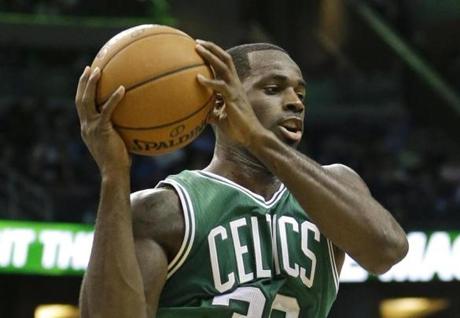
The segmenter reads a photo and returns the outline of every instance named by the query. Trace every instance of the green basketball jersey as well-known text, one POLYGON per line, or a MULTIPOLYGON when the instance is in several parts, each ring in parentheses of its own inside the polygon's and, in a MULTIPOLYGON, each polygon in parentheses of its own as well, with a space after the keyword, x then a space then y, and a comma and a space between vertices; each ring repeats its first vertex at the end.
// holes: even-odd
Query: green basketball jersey
POLYGON ((173 187, 179 196, 184 214, 185 224, 185 235, 180 251, 168 266, 168 278, 160 299, 159 318, 200 317, 236 318, 240 317, 261 318, 321 318, 326 317, 335 299, 338 288, 338 275, 335 263, 332 243, 323 235, 283 184, 268 202, 261 196, 223 177, 204 171, 184 171, 161 182, 159 186, 167 185, 173 187))

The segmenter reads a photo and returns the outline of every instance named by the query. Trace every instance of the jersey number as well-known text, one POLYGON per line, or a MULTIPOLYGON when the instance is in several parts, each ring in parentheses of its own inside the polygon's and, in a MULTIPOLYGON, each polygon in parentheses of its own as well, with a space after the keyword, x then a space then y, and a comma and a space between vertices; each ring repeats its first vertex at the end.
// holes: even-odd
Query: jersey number
MULTIPOLYGON (((265 308, 266 299, 263 293, 259 288, 253 287, 239 287, 231 293, 217 296, 214 297, 212 304, 230 306, 230 300, 244 301, 248 303, 248 307, 246 315, 242 315, 238 313, 233 313, 232 318, 261 318, 265 308)), ((285 313, 285 318, 299 318, 300 308, 297 299, 293 297, 277 294, 273 302, 270 313, 274 310, 285 313)))

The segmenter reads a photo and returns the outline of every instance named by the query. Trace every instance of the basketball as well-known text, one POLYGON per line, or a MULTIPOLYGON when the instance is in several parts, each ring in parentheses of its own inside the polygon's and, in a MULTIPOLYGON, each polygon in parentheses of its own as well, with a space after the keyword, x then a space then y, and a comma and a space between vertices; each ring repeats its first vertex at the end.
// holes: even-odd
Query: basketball
POLYGON ((126 94, 113 113, 112 120, 114 126, 126 144, 129 152, 144 155, 157 155, 167 153, 183 147, 193 141, 205 129, 207 116, 213 105, 213 92, 199 84, 195 77, 199 74, 212 78, 212 72, 195 50, 195 40, 185 33, 175 28, 158 25, 140 25, 123 31, 112 38, 100 49, 90 68, 100 67, 101 77, 98 83, 96 101, 98 107, 102 106, 120 85, 125 86, 126 94))

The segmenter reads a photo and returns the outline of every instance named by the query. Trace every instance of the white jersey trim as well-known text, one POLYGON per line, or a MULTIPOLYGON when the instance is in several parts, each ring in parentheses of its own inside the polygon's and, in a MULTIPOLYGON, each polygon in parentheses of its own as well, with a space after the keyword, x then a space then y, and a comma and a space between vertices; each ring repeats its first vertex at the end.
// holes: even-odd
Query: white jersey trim
POLYGON ((160 182, 156 187, 167 184, 173 187, 177 193, 179 197, 183 211, 185 227, 184 236, 181 246, 178 252, 171 262, 168 265, 168 270, 167 279, 169 279, 183 264, 187 258, 191 250, 194 241, 195 235, 195 216, 193 206, 189 195, 186 189, 176 181, 169 179, 160 182))
POLYGON ((238 184, 233 181, 219 175, 206 171, 195 171, 197 170, 191 172, 201 177, 203 177, 214 181, 231 187, 241 192, 252 199, 252 200, 266 208, 270 208, 274 206, 279 200, 287 189, 282 183, 279 188, 273 195, 271 199, 265 200, 261 195, 257 194, 246 188, 238 184))
POLYGON ((335 286, 336 287, 336 291, 338 294, 339 286, 339 274, 336 263, 335 259, 334 248, 333 244, 330 240, 326 238, 327 242, 330 260, 331 268, 335 286))

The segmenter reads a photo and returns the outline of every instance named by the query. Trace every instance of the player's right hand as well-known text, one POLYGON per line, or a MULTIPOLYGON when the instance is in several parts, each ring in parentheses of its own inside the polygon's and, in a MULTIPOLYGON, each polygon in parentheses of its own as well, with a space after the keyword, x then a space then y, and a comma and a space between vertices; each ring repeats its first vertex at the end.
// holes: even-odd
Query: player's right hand
POLYGON ((98 111, 95 100, 97 83, 100 77, 100 71, 98 67, 92 70, 87 66, 80 78, 76 94, 75 101, 81 127, 81 136, 92 156, 96 162, 102 175, 110 174, 129 171, 131 162, 127 149, 124 142, 114 128, 111 121, 111 116, 114 110, 124 96, 125 92, 125 88, 121 86, 115 91, 104 105, 98 111))
POLYGON ((201 75, 197 76, 199 83, 215 91, 223 104, 222 108, 214 109, 208 118, 208 122, 212 122, 220 127, 220 131, 227 135, 230 139, 239 144, 250 148, 253 137, 256 133, 266 130, 260 122, 255 113, 249 101, 244 88, 239 78, 232 58, 227 52, 217 45, 209 41, 197 40, 197 44, 196 48, 201 57, 212 67, 216 75, 216 79, 209 79, 201 75))

